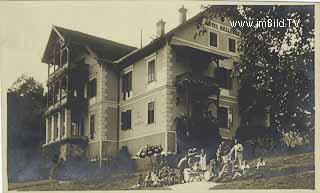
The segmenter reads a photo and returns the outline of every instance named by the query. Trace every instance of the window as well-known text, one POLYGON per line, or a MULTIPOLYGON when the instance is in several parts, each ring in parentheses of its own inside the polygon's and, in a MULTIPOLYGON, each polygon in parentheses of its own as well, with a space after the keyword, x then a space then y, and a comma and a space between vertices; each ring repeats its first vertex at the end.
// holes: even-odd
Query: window
POLYGON ((97 82, 95 77, 94 79, 92 79, 89 83, 88 94, 90 98, 95 97, 97 93, 97 82))
POLYGON ((230 52, 234 52, 235 54, 236 50, 236 40, 231 38, 228 39, 229 46, 229 50, 230 52))
POLYGON ((126 98, 126 94, 129 98, 130 96, 130 92, 132 89, 132 71, 131 71, 127 73, 122 75, 122 86, 123 100, 127 99, 126 98))
POLYGON ((149 102, 148 105, 148 124, 150 124, 154 123, 155 119, 154 121, 154 112, 155 114, 154 109, 154 102, 149 102))
POLYGON ((121 129, 124 130, 130 129, 132 128, 131 123, 131 110, 128 110, 121 113, 121 129))
POLYGON ((228 108, 224 107, 219 107, 218 109, 218 113, 219 127, 222 128, 228 128, 228 108))
POLYGON ((210 32, 210 46, 213 47, 217 47, 217 34, 213 32, 210 32))
POLYGON ((95 114, 91 114, 90 117, 90 139, 94 139, 95 129, 95 114))
POLYGON ((232 87, 231 70, 232 69, 228 69, 221 67, 220 67, 216 69, 215 73, 216 79, 220 87, 221 86, 223 88, 227 89, 231 89, 232 87))
POLYGON ((62 67, 66 64, 68 63, 68 52, 67 48, 65 48, 61 51, 60 60, 60 67, 62 67))
POLYGON ((150 60, 152 61, 148 61, 148 81, 149 83, 155 80, 155 59, 150 60))

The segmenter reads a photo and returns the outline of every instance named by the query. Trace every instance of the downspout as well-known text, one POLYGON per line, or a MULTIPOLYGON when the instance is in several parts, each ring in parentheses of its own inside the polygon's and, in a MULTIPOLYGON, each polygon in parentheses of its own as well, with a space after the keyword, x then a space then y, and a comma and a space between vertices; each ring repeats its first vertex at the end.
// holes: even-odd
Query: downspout
POLYGON ((119 65, 121 64, 117 63, 119 64, 114 68, 116 68, 115 70, 119 72, 117 74, 119 75, 118 80, 118 89, 117 93, 118 91, 117 99, 118 97, 117 101, 118 105, 117 103, 117 114, 118 112, 117 119, 117 144, 118 142, 117 147, 117 152, 119 151, 120 139, 119 140, 120 136, 120 127, 119 123, 120 119, 119 120, 120 112, 120 88, 121 80, 120 82, 121 74, 120 68, 119 65))
MULTIPOLYGON (((99 167, 102 168, 102 139, 101 130, 100 132, 100 148, 99 155, 100 153, 99 158, 100 156, 99 163, 99 167)), ((99 62, 99 60, 97 60, 98 65, 99 63, 100 69, 100 81, 99 81, 101 84, 102 74, 102 63, 99 62)), ((100 101, 102 99, 101 88, 99 93, 100 97, 100 101)), ((98 86, 101 87, 101 85, 98 86)), ((101 125, 100 128, 101 129, 101 125)))

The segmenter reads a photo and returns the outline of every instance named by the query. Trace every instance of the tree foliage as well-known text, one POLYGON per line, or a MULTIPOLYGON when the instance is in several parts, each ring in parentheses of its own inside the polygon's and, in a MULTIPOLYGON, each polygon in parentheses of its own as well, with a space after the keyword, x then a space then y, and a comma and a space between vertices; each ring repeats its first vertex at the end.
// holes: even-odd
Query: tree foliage
POLYGON ((40 154, 41 146, 44 142, 45 138, 45 126, 43 118, 43 114, 46 107, 45 98, 43 94, 43 88, 42 84, 38 82, 31 77, 26 75, 23 75, 18 78, 8 90, 7 97, 7 117, 8 157, 8 176, 10 180, 26 180, 38 176, 37 166, 36 165, 40 163, 40 154))
POLYGON ((273 21, 279 21, 284 20, 288 23, 288 19, 296 21, 289 26, 283 27, 237 27, 237 30, 241 31, 241 40, 239 44, 240 62, 235 66, 234 75, 239 78, 240 84, 240 95, 239 99, 240 109, 244 118, 251 112, 258 106, 262 111, 265 106, 271 106, 273 126, 278 130, 295 130, 306 131, 314 126, 314 48, 314 6, 305 5, 301 6, 296 5, 292 6, 275 5, 257 6, 248 5, 242 6, 206 6, 204 7, 209 14, 205 15, 205 20, 198 24, 198 29, 197 36, 206 33, 205 22, 218 17, 228 17, 235 21, 266 21, 270 19, 273 21))

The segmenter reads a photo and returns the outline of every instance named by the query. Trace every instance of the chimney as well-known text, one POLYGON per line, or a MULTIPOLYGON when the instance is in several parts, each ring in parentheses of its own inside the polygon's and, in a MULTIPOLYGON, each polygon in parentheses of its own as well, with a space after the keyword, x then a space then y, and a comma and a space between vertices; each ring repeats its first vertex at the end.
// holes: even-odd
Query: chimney
POLYGON ((183 6, 178 10, 179 12, 179 24, 183 24, 186 20, 187 19, 186 16, 187 9, 183 8, 185 7, 183 6))
POLYGON ((165 23, 162 19, 156 23, 157 29, 157 38, 158 38, 165 34, 165 23))

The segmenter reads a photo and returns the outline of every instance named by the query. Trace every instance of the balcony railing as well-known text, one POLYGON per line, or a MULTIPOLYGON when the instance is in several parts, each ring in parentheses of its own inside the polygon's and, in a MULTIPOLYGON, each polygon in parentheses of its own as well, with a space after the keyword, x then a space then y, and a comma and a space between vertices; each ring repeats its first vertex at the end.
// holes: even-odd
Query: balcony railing
POLYGON ((211 94, 215 94, 219 92, 219 86, 214 78, 202 75, 195 74, 191 72, 186 72, 176 77, 176 82, 177 90, 180 91, 187 91, 200 94, 206 94, 204 93, 211 94))
POLYGON ((68 66, 69 65, 65 64, 60 68, 59 68, 53 72, 48 75, 48 79, 47 84, 49 84, 56 80, 59 77, 67 72, 68 66))

